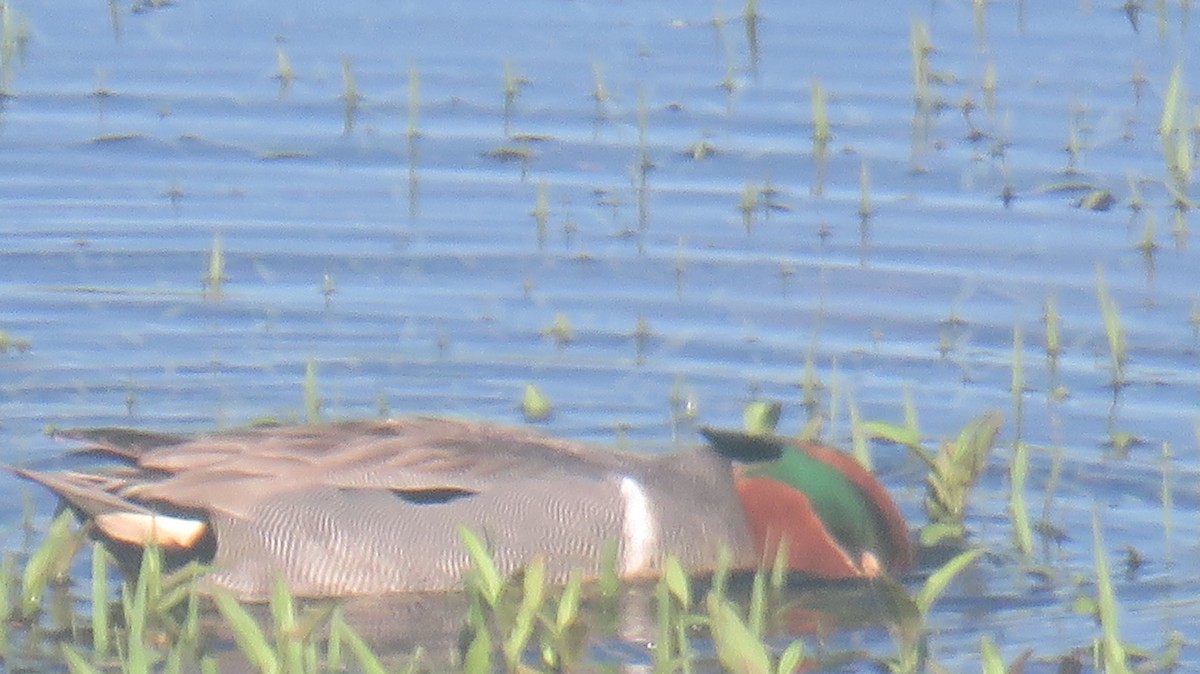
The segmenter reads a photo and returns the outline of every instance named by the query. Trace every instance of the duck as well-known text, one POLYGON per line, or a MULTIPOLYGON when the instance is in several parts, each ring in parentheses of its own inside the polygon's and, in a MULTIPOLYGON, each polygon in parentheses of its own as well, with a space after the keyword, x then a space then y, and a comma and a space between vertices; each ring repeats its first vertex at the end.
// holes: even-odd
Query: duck
POLYGON ((616 568, 622 579, 655 579, 669 554, 691 573, 713 573, 724 555, 733 569, 752 569, 769 563, 785 545, 789 570, 821 578, 866 578, 905 571, 913 564, 908 528, 898 506, 875 476, 846 454, 816 443, 709 428, 701 429, 706 442, 684 451, 656 454, 631 452, 553 436, 530 427, 438 416, 405 417, 246 428, 188 436, 124 428, 56 430, 55 435, 83 444, 74 451, 104 458, 110 464, 94 470, 11 470, 55 493, 131 573, 146 546, 158 547, 170 566, 197 560, 207 566, 201 589, 219 589, 247 602, 267 601, 278 576, 296 597, 323 598, 457 590, 471 563, 460 528, 468 528, 488 546, 500 571, 510 575, 542 554, 548 581, 564 583, 576 568, 590 578, 600 575, 601 549, 616 541, 616 568))

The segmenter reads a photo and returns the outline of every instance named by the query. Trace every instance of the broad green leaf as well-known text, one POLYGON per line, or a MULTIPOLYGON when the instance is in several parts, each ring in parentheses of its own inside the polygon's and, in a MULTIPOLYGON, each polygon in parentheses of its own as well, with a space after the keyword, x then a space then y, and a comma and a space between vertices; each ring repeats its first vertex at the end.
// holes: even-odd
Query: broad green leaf
POLYGON ((731 674, 773 674, 767 647, 748 629, 729 602, 710 594, 708 602, 708 607, 714 644, 719 658, 725 670, 731 674))
POLYGON ((553 414, 553 405, 548 397, 541 392, 534 384, 527 384, 524 389, 521 406, 523 414, 527 421, 542 421, 550 418, 553 414))
POLYGON ((477 629, 470 643, 463 661, 463 674, 493 674, 491 663, 491 639, 486 629, 477 629))
POLYGON ((782 406, 779 402, 763 401, 752 401, 745 406, 743 414, 744 427, 747 433, 754 435, 769 435, 775 432, 782 410, 782 406))

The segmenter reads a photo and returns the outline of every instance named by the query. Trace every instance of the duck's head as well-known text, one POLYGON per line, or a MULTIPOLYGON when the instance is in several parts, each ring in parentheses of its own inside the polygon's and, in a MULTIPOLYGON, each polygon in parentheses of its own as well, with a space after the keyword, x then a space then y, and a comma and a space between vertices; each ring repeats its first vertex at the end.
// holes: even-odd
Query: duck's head
POLYGON ((878 480, 849 455, 820 444, 776 436, 763 436, 705 428, 703 433, 719 452, 742 463, 735 475, 737 491, 761 559, 769 564, 775 559, 781 542, 785 541, 789 569, 823 578, 859 578, 876 576, 884 572, 899 574, 912 567, 913 555, 907 524, 894 500, 878 480))

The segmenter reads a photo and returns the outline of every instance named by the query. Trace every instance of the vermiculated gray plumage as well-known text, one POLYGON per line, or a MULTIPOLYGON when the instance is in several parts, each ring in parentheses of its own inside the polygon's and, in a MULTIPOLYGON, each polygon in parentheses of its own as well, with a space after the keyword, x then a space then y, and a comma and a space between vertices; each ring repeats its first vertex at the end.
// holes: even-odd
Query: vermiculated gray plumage
POLYGON ((754 548, 735 489, 729 461, 707 448, 661 456, 638 455, 562 440, 525 428, 442 418, 412 418, 242 430, 185 438, 117 429, 66 432, 65 436, 91 443, 83 450, 111 455, 131 464, 98 474, 17 472, 57 492, 85 518, 117 512, 189 515, 206 520, 214 549, 208 581, 246 600, 265 600, 278 574, 297 596, 318 597, 455 589, 471 564, 457 527, 469 527, 488 545, 503 573, 515 572, 538 554, 545 555, 549 579, 562 583, 574 567, 595 575, 604 542, 619 541, 619 559, 640 559, 638 550, 626 550, 627 518, 640 512, 629 490, 645 496, 653 545, 647 567, 621 568, 628 575, 654 575, 663 554, 673 554, 690 570, 711 570, 724 547, 741 567, 755 564, 754 548))

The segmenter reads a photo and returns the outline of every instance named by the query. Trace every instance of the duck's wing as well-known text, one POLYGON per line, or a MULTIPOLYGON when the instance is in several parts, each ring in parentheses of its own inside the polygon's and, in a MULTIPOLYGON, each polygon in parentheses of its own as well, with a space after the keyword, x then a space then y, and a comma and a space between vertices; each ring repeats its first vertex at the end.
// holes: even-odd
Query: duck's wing
POLYGON ((198 436, 184 440, 169 435, 167 443, 155 445, 152 434, 120 433, 113 429, 68 434, 96 444, 82 451, 101 451, 130 460, 144 473, 144 481, 131 479, 119 485, 119 496, 131 501, 168 503, 184 508, 246 516, 260 502, 277 494, 317 487, 352 489, 386 488, 398 496, 416 500, 467 495, 487 490, 520 488, 522 481, 567 476, 601 478, 639 459, 553 437, 531 429, 474 421, 433 417, 414 417, 397 419, 357 421, 301 426, 250 428, 198 436))

